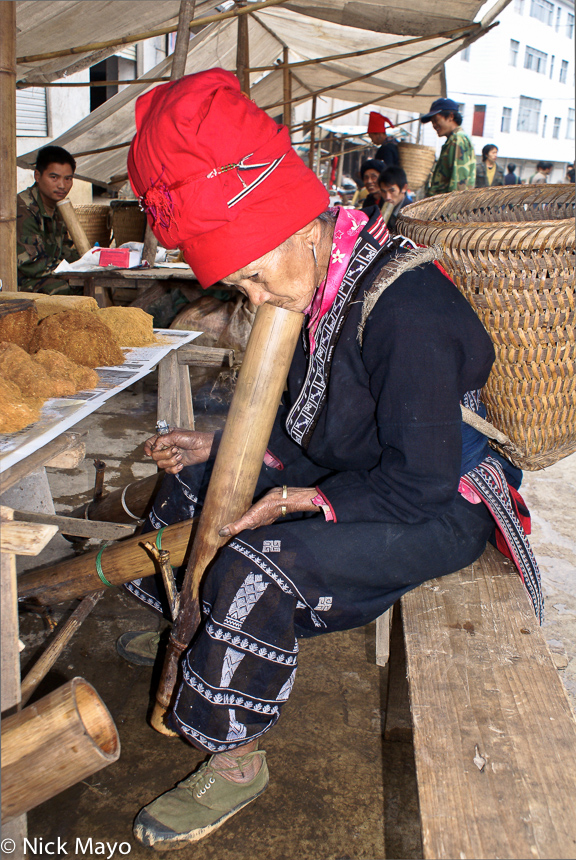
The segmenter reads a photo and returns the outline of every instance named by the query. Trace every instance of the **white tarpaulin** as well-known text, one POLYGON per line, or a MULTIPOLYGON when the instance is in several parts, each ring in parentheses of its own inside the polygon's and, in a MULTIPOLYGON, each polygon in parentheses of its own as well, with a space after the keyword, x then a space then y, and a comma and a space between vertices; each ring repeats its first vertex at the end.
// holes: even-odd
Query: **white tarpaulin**
MULTIPOLYGON (((444 95, 443 62, 462 47, 464 38, 444 37, 408 44, 366 55, 295 68, 292 83, 292 98, 307 96, 337 84, 342 86, 326 91, 326 97, 334 97, 357 104, 374 103, 406 110, 425 111, 433 99, 444 95), (358 82, 353 79, 380 70, 358 82)), ((284 45, 289 48, 291 62, 362 50, 410 41, 412 37, 402 37, 346 26, 277 7, 254 12, 249 19, 250 67, 271 65, 281 57, 284 45)), ((65 147, 77 157, 79 177, 104 185, 116 182, 126 171, 127 145, 134 133, 134 101, 139 95, 157 84, 145 84, 145 77, 169 76, 171 58, 166 58, 144 77, 142 84, 128 86, 53 142, 65 147)), ((217 66, 234 71, 236 64, 237 24, 234 19, 207 26, 191 40, 186 67, 187 74, 217 66)), ((273 117, 282 114, 283 78, 281 70, 251 74, 251 97, 273 117)), ((311 2, 316 14, 327 8, 350 12, 351 7, 390 9, 384 1, 359 4, 340 1, 333 3, 311 2)), ((452 0, 445 6, 453 12, 475 14, 481 4, 467 0, 452 0)), ((18 158, 19 167, 30 167, 35 162, 35 151, 18 158)), ((110 7, 135 5, 126 1, 103 4, 110 7)), ((82 6, 86 3, 70 3, 62 1, 63 6, 82 6)), ((421 0, 412 0, 412 10, 421 0)), ((442 23, 454 25, 454 18, 442 23)), ((39 4, 53 6, 59 4, 52 2, 39 4)), ((173 7, 170 2, 156 5, 173 7)), ((99 6, 98 1, 86 5, 99 6)))

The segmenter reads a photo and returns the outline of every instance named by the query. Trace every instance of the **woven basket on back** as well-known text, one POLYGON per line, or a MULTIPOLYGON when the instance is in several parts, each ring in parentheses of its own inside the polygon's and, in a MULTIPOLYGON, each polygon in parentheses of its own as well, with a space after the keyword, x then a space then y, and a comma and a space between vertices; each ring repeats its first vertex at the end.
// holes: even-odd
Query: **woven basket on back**
POLYGON ((497 358, 483 393, 489 420, 507 435, 522 453, 514 457, 494 445, 518 466, 532 471, 547 466, 576 451, 575 237, 574 232, 575 190, 570 185, 538 186, 481 189, 441 195, 404 207, 397 222, 397 231, 423 245, 440 245, 442 252, 441 262, 474 309, 493 339, 497 358))
POLYGON ((133 241, 138 242, 143 242, 146 225, 146 214, 140 209, 138 201, 126 200, 119 200, 111 202, 111 215, 113 235, 117 247, 127 242, 133 241))
POLYGON ((111 229, 109 222, 109 217, 110 209, 108 204, 85 204, 74 206, 77 217, 86 234, 91 246, 93 246, 97 243, 102 247, 108 247, 110 243, 111 229))
POLYGON ((408 185, 411 190, 415 191, 424 185, 432 169, 435 159, 435 149, 432 147, 404 142, 400 142, 398 145, 400 164, 407 176, 408 185))

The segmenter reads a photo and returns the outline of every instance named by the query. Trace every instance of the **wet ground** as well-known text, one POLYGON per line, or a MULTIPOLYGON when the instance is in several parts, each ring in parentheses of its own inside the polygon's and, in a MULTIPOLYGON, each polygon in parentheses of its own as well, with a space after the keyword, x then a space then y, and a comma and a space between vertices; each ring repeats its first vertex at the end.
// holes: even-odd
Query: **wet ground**
MULTIPOLYGON (((185 860, 202 856, 208 860, 344 860, 422 857, 411 743, 383 740, 387 671, 374 665, 374 624, 365 628, 302 641, 298 679, 279 725, 265 738, 272 781, 264 795, 197 846, 184 848, 175 855, 185 860)), ((157 679, 155 670, 130 666, 115 653, 115 640, 125 630, 157 629, 157 619, 116 588, 104 596, 37 692, 38 697, 78 674, 93 684, 110 710, 120 734, 122 753, 119 761, 32 811, 28 817, 29 837, 66 840, 69 856, 80 856, 89 838, 95 843, 129 843, 132 858, 155 856, 132 839, 131 823, 138 809, 191 771, 204 756, 181 740, 158 736, 145 721, 157 679)), ((576 459, 575 455, 540 473, 527 473, 523 491, 533 515, 533 544, 542 570, 547 603, 545 632, 573 705, 576 701, 576 542, 574 526, 576 459)), ((143 452, 143 443, 153 431, 156 418, 155 379, 151 377, 113 398, 74 429, 87 429, 87 456, 82 466, 70 472, 50 471, 49 480, 57 511, 63 513, 91 499, 94 477, 93 458, 107 462, 106 487, 111 490, 156 471, 143 452)), ((48 637, 40 618, 25 614, 21 619, 21 637, 26 646, 22 656, 23 667, 30 665, 48 637)), ((209 399, 196 398, 197 429, 213 429, 221 424, 226 406, 203 408, 209 399)), ((44 552, 42 562, 72 553, 69 544, 58 535, 44 552)), ((19 559, 21 566, 38 566, 38 559, 19 559)))

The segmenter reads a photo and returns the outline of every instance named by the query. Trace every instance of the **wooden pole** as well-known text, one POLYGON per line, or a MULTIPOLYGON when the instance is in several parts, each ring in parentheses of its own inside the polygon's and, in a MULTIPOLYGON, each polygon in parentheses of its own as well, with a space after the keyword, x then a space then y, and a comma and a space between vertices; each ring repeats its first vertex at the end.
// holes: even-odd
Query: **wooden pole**
POLYGON ((94 688, 82 678, 75 678, 32 705, 2 721, 2 793, 1 797, 2 823, 37 806, 118 759, 120 754, 120 740, 111 715, 94 688))
POLYGON ((285 46, 283 49, 283 97, 284 101, 283 108, 283 122, 288 128, 289 133, 291 134, 292 116, 291 118, 292 111, 291 102, 292 104, 291 87, 291 73, 288 65, 289 49, 285 46))
POLYGON ((338 157, 338 162, 335 183, 337 187, 341 186, 342 181, 343 169, 345 146, 345 140, 346 139, 342 138, 340 144, 340 151, 338 157))
POLYGON ((216 459, 181 592, 181 608, 171 633, 151 723, 161 733, 173 733, 166 730, 165 719, 176 684, 180 656, 189 644, 200 621, 198 597, 201 579, 218 550, 227 541, 218 534, 222 526, 237 519, 250 507, 265 452, 302 324, 303 316, 265 303, 258 309, 216 459))
MULTIPOLYGON (((17 64, 29 64, 41 62, 52 59, 86 53, 127 44, 131 44, 161 35, 166 35, 177 30, 173 25, 106 41, 88 44, 81 46, 34 55, 23 56, 17 58, 17 64)), ((190 26, 195 28, 237 17, 269 7, 279 5, 286 0, 264 0, 264 2, 252 4, 248 7, 242 8, 236 8, 226 12, 200 18, 191 22, 190 26)))
MULTIPOLYGON (((250 92, 249 53, 249 31, 248 27, 249 23, 248 17, 245 15, 238 18, 237 44, 236 65, 236 74, 243 92, 249 97, 250 92)), ((246 5, 245 0, 238 0, 237 5, 241 7, 246 5)))
POLYGON ((312 101, 312 109, 310 133, 308 167, 314 171, 315 149, 316 123, 317 96, 313 96, 312 101))
POLYGON ((56 204, 72 240, 76 248, 81 256, 89 251, 92 247, 81 224, 80 223, 71 201, 67 198, 56 204))
POLYGON ((17 291, 16 217, 17 205, 16 124, 16 99, 15 95, 16 71, 16 0, 6 0, 0 4, 0 172, 1 180, 0 203, 0 285, 4 291, 17 291))

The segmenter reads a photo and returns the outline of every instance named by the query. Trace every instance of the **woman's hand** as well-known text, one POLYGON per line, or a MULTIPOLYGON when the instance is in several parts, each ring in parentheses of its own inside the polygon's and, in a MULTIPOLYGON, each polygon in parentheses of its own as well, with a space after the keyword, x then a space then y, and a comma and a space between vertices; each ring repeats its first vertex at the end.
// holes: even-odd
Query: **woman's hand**
POLYGON ((207 433, 183 430, 176 428, 165 435, 156 435, 147 440, 144 447, 145 454, 152 457, 155 461, 159 468, 163 469, 170 474, 176 474, 185 466, 206 462, 209 458, 212 448, 214 437, 214 433, 207 433))
POLYGON ((283 518, 283 507, 286 513, 309 511, 318 512, 318 507, 312 503, 312 499, 316 496, 318 491, 314 488, 286 488, 286 493, 284 497, 282 486, 271 490, 257 502, 251 506, 248 510, 240 519, 221 528, 219 534, 223 537, 234 536, 246 529, 252 530, 265 525, 269 525, 283 518))

